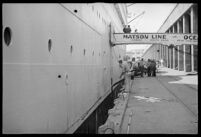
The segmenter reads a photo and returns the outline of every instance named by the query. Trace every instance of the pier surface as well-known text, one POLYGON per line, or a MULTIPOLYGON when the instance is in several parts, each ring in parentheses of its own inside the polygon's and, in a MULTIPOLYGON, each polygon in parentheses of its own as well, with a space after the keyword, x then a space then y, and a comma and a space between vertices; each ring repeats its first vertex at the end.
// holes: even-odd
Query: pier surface
POLYGON ((159 68, 159 72, 158 72, 156 77, 136 77, 133 84, 131 93, 129 95, 128 103, 126 109, 123 119, 121 130, 122 134, 198 134, 198 91, 197 87, 198 83, 198 75, 189 75, 185 72, 174 70, 167 68, 159 68))

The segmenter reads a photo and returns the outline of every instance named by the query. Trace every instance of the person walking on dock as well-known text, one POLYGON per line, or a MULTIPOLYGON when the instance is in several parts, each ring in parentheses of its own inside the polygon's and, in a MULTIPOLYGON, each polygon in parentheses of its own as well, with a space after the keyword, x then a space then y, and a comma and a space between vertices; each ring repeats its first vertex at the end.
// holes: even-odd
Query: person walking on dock
POLYGON ((152 76, 154 76, 155 78, 156 74, 156 61, 154 59, 151 64, 153 65, 151 65, 152 67, 152 76))
POLYGON ((131 84, 130 88, 132 89, 133 83, 134 83, 135 71, 135 58, 133 56, 131 63, 131 71, 130 69, 131 73, 131 84))
POLYGON ((149 70, 148 76, 156 76, 156 62, 154 60, 150 60, 149 63, 149 69, 148 72, 149 70))
POLYGON ((152 60, 148 59, 147 66, 147 74, 149 78, 151 75, 151 61, 152 60))
POLYGON ((125 92, 130 92, 131 88, 131 70, 130 72, 131 68, 130 65, 129 65, 127 56, 124 56, 123 59, 123 61, 120 66, 122 69, 122 73, 120 74, 120 78, 122 78, 122 75, 125 79, 124 81, 125 85, 125 92))
POLYGON ((139 68, 141 73, 141 77, 143 77, 144 69, 144 62, 143 58, 142 58, 139 63, 139 68))

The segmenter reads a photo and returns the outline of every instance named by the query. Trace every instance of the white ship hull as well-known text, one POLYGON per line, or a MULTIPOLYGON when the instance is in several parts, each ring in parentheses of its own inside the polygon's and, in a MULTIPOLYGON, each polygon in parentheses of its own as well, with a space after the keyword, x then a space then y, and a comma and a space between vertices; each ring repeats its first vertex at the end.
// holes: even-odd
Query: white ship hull
MULTIPOLYGON (((6 45, 3 33, 3 97, 3 133, 72 133, 79 125, 80 118, 96 103, 99 98, 110 92, 111 82, 112 77, 113 83, 119 80, 120 72, 117 61, 120 54, 121 58, 125 53, 125 48, 122 46, 111 48, 109 41, 110 23, 113 19, 109 16, 116 13, 111 10, 110 15, 106 10, 109 4, 95 4, 3 4, 3 31, 8 26, 11 31, 11 43, 6 45), (48 46, 48 40, 51 40, 51 50, 48 46), (76 8, 77 12, 73 12, 76 8)), ((117 23, 115 26, 121 28, 121 25, 117 23)), ((113 18, 119 19, 114 16, 113 18)))

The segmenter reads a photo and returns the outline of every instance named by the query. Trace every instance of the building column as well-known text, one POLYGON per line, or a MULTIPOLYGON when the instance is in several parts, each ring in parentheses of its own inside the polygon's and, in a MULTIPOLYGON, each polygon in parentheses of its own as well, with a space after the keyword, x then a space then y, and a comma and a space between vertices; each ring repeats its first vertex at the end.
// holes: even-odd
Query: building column
POLYGON ((162 48, 162 58, 163 62, 162 66, 164 67, 164 46, 165 45, 161 44, 162 48))
POLYGON ((164 55, 163 50, 163 45, 161 43, 161 51, 162 49, 161 53, 162 52, 161 58, 162 60, 164 55))
POLYGON ((160 52, 159 57, 159 61, 161 58, 161 46, 162 45, 158 44, 159 50, 159 54, 160 52))
POLYGON ((157 45, 159 52, 158 60, 160 60, 161 55, 161 51, 160 46, 158 43, 157 45))
MULTIPOLYGON (((178 70, 178 45, 174 45, 175 47, 174 46, 175 52, 175 56, 174 54, 175 60, 175 69, 178 70)), ((177 23, 175 23, 174 26, 174 33, 178 33, 177 28, 177 23)))
MULTIPOLYGON (((191 45, 187 44, 189 45, 186 45, 185 51, 186 65, 186 72, 191 72, 192 70, 191 71, 192 66, 191 68, 192 62, 191 57, 192 59, 191 52, 191 45)), ((191 24, 190 19, 190 12, 191 11, 187 12, 186 17, 186 25, 185 30, 186 28, 185 33, 191 33, 191 26, 190 22, 191 24)))
POLYGON ((157 57, 157 60, 159 60, 160 53, 158 44, 156 44, 157 57))
POLYGON ((162 49, 161 44, 159 44, 160 50, 160 60, 162 56, 162 49))
POLYGON ((166 64, 168 68, 168 46, 167 44, 165 48, 166 50, 166 64))
MULTIPOLYGON (((178 45, 177 48, 178 54, 177 52, 178 58, 178 70, 180 70, 180 47, 179 49, 180 45, 178 45)), ((178 20, 177 23, 177 33, 182 33, 182 29, 180 24, 180 20, 178 20)))
POLYGON ((160 56, 160 50, 158 44, 156 44, 157 57, 157 60, 159 60, 160 56))
POLYGON ((165 45, 161 45, 163 46, 163 61, 165 58, 165 45))
POLYGON ((179 49, 180 51, 179 45, 177 45, 177 60, 178 58, 177 63, 178 61, 177 65, 177 69, 178 71, 180 66, 179 65, 179 52, 180 54, 179 49))
POLYGON ((169 64, 169 68, 171 68, 171 51, 169 47, 168 50, 168 56, 169 64))
MULTIPOLYGON (((172 48, 167 49, 169 50, 169 65, 171 69, 172 67, 172 48)), ((171 29, 170 27, 169 33, 171 33, 171 29)))
MULTIPOLYGON (((197 15, 197 4, 196 6, 192 6, 190 12, 190 19, 191 29, 191 33, 196 33, 197 35, 198 31, 198 29, 197 22, 198 24, 197 15)), ((195 71, 195 67, 194 69, 195 65, 194 60, 195 60, 194 55, 194 47, 198 45, 191 45, 191 71, 195 71)))
MULTIPOLYGON (((183 33, 188 33, 188 28, 189 30, 188 26, 189 28, 188 24, 189 26, 187 19, 187 14, 189 13, 187 13, 183 15, 183 33)), ((184 68, 185 73, 186 71, 186 46, 188 45, 183 45, 183 54, 184 62, 183 60, 184 68)))
POLYGON ((191 70, 193 73, 194 69, 194 45, 191 45, 190 49, 191 47, 191 70))
POLYGON ((165 53, 165 65, 167 68, 167 45, 164 45, 165 53))
MULTIPOLYGON (((162 55, 161 59, 163 59, 163 54, 164 56, 163 51, 163 45, 161 43, 161 51, 162 49, 161 53, 162 51, 162 55)), ((162 64, 162 66, 163 66, 163 65, 162 64)))
POLYGON ((157 61, 157 48, 155 44, 153 48, 154 50, 154 56, 157 61))
MULTIPOLYGON (((172 59, 173 57, 172 62, 173 60, 173 64, 172 68, 175 69, 175 49, 176 45, 173 45, 173 49, 172 47, 173 52, 172 59)), ((172 29, 172 33, 175 33, 175 29, 173 24, 172 29)))
POLYGON ((164 45, 164 61, 166 67, 166 45, 164 45))
POLYGON ((162 54, 162 58, 161 58, 163 61, 162 67, 163 65, 164 67, 164 51, 163 44, 161 44, 162 54))
POLYGON ((166 60, 167 64, 166 62, 167 66, 168 69, 168 45, 166 45, 165 49, 166 47, 166 60))
POLYGON ((164 57, 164 48, 163 44, 161 44, 162 50, 162 60, 164 57))
POLYGON ((176 65, 176 63, 175 58, 176 60, 175 55, 175 51, 176 53, 175 48, 176 46, 174 44, 173 51, 173 69, 175 69, 176 65))
POLYGON ((166 67, 166 45, 163 45, 164 49, 164 67, 166 67))

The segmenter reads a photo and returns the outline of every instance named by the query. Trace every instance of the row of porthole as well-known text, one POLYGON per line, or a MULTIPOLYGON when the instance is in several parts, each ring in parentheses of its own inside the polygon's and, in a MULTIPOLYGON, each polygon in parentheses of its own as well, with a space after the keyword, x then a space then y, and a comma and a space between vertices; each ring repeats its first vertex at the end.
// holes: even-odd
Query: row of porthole
MULTIPOLYGON (((100 19, 101 16, 99 12, 97 10, 97 15, 100 19)), ((102 22, 106 25, 107 25, 105 20, 104 20, 102 16, 102 22)), ((94 11, 94 6, 92 4, 92 11, 94 11)))
MULTIPOLYGON (((12 33, 10 28, 8 27, 6 27, 4 31, 4 39, 7 46, 9 46, 11 42, 12 33)), ((48 43, 48 45, 51 45, 51 40, 49 40, 48 43)), ((102 17, 102 21, 105 23, 104 19, 102 17)), ((77 10, 75 10, 73 11, 77 13, 77 10)), ((100 19, 100 15, 99 13, 99 17, 100 19)), ((98 12, 97 11, 97 13, 98 13, 98 12)))
MULTIPOLYGON (((52 40, 50 38, 48 41, 48 47, 49 53, 51 50, 52 44, 52 40)), ((71 45, 70 49, 70 53, 74 52, 73 51, 73 46, 71 45)), ((83 55, 87 54, 86 53, 86 49, 83 49, 83 55)), ((92 55, 93 57, 95 53, 95 52, 93 50, 92 55)), ((104 51, 104 54, 106 54, 106 51, 104 51)), ((99 55, 100 57, 100 52, 99 55)))
MULTIPOLYGON (((106 21, 102 18, 102 23, 103 21, 106 26, 106 21)), ((100 12, 99 14, 97 10, 97 15, 100 19, 100 12)), ((94 11, 94 6, 92 6, 92 11, 94 11)), ((77 13, 78 12, 75 8, 74 12, 77 13)))
MULTIPOLYGON (((4 41, 7 46, 9 46, 11 44, 12 32, 10 28, 8 27, 7 26, 4 30, 4 41)), ((50 53, 52 46, 52 41, 50 38, 48 41, 48 50, 50 53)), ((70 50, 71 54, 73 51, 73 47, 71 44, 70 50)), ((86 53, 86 49, 84 49, 83 52, 84 56, 86 53)), ((92 53, 93 57, 95 53, 94 54, 94 50, 92 53)), ((106 53, 104 50, 104 55, 106 53)), ((100 52, 99 55, 100 57, 100 52)))

